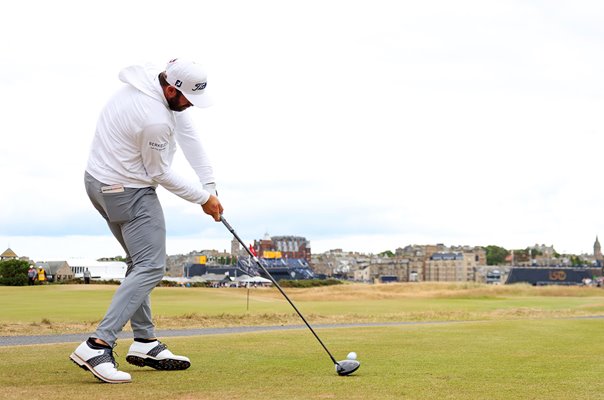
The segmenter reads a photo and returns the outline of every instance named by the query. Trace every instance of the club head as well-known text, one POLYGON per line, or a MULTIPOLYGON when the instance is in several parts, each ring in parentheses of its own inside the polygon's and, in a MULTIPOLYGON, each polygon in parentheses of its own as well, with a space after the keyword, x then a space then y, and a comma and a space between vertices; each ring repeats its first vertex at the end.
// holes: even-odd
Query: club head
POLYGON ((357 370, 360 366, 360 362, 356 360, 350 360, 346 360, 338 361, 336 365, 335 363, 336 372, 341 376, 345 376, 351 374, 357 370))

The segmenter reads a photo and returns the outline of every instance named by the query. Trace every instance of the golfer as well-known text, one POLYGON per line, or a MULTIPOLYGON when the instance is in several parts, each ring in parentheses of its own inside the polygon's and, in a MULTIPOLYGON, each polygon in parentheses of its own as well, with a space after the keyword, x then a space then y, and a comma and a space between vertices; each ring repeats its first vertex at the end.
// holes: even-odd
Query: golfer
POLYGON ((187 109, 193 106, 202 108, 211 105, 206 93, 207 75, 200 65, 188 60, 176 59, 169 62, 164 70, 150 66, 131 66, 122 70, 118 76, 125 85, 109 100, 99 117, 85 173, 85 187, 92 204, 106 221, 112 233, 124 249, 128 266, 125 278, 116 291, 108 309, 92 337, 80 344, 70 356, 75 363, 102 381, 110 383, 132 382, 130 374, 118 370, 112 351, 119 333, 129 320, 135 338, 125 359, 130 363, 141 367, 147 366, 160 370, 182 370, 191 366, 188 357, 173 354, 155 335, 150 304, 150 292, 164 277, 166 257, 166 232, 163 212, 156 193, 157 184, 186 200, 200 205, 204 212, 218 222, 223 209, 216 195, 215 181, 212 168, 187 109), (177 174, 170 168, 177 144, 181 148, 188 162, 199 178, 199 182, 190 182, 177 174))

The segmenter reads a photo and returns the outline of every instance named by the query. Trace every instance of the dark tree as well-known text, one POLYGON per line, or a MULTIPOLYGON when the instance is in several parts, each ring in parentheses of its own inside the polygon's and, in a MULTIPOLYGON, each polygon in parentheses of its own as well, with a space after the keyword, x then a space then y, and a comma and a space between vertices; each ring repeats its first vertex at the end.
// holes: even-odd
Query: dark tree
POLYGON ((0 261, 0 285, 9 286, 22 286, 27 285, 27 273, 29 268, 29 264, 27 261, 12 259, 8 260, 0 261))

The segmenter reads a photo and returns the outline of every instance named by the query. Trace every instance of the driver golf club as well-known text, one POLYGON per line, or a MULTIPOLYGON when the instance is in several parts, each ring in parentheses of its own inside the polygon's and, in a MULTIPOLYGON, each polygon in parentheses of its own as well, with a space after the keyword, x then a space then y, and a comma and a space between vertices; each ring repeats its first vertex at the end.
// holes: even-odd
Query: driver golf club
POLYGON ((224 225, 244 248, 249 255, 261 269, 290 304, 327 353, 334 364, 336 371, 340 376, 346 376, 356 371, 360 366, 360 362, 356 360, 351 360, 349 359, 340 361, 336 361, 333 356, 302 314, 286 294, 277 282, 268 271, 260 262, 258 259, 244 243, 235 231, 222 215, 221 217, 221 221, 224 225))

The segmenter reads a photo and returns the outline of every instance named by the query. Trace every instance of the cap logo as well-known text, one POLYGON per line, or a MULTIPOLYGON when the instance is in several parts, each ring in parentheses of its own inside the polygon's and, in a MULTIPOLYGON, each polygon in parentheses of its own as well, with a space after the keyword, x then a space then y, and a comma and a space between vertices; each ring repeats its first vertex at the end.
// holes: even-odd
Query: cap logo
POLYGON ((201 83, 197 83, 192 90, 193 91, 204 90, 207 84, 207 82, 203 82, 201 83))
POLYGON ((178 80, 176 80, 175 85, 175 86, 180 87, 182 86, 182 81, 178 80))

